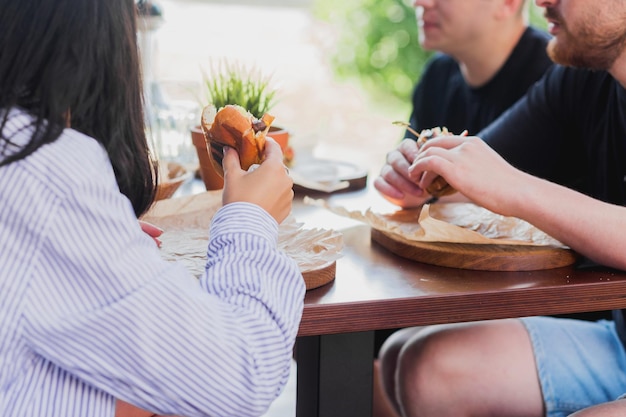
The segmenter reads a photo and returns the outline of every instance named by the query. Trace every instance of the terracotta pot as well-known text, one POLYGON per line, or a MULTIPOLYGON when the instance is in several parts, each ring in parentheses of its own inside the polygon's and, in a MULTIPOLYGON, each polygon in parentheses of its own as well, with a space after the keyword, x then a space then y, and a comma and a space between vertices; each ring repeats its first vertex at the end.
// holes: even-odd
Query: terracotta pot
POLYGON ((294 153, 293 149, 289 145, 290 135, 289 131, 281 127, 275 126, 271 126, 269 131, 268 136, 272 137, 280 146, 284 156, 284 161, 285 165, 290 166, 294 158, 294 153))
MULTIPOLYGON (((223 179, 216 171, 211 162, 207 145, 200 126, 197 126, 191 129, 192 140, 197 152, 200 168, 200 174, 207 190, 213 190, 222 189, 224 185, 223 179)), ((282 150, 285 155, 290 151, 288 146, 290 134, 288 130, 274 126, 273 125, 267 135, 271 137, 280 145, 282 150)))
POLYGON ((222 189, 224 185, 223 179, 216 171, 210 159, 208 148, 205 138, 200 126, 195 126, 191 131, 192 140, 198 156, 201 177, 207 190, 215 190, 222 189))
POLYGON ((280 145, 283 152, 284 153, 288 146, 289 139, 290 135, 289 131, 281 127, 271 126, 267 136, 271 137, 280 145))

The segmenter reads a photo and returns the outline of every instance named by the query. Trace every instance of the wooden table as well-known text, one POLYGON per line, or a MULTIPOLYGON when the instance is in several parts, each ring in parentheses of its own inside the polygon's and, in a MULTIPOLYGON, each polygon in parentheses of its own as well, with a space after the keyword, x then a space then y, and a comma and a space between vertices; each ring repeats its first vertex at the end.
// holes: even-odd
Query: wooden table
MULTIPOLYGON (((432 266, 398 257, 370 240, 369 227, 319 208, 303 204, 300 196, 295 198, 294 211, 296 218, 307 226, 331 228, 343 231, 345 244, 342 258, 337 261, 336 279, 330 284, 307 292, 296 348, 297 374, 297 417, 324 416, 361 417, 371 415, 372 381, 372 359, 374 355, 374 331, 393 328, 538 315, 546 315, 626 308, 626 273, 602 268, 581 269, 573 267, 527 272, 492 272, 465 270, 432 266)), ((365 208, 377 199, 372 189, 335 195, 328 200, 334 204, 365 208)))

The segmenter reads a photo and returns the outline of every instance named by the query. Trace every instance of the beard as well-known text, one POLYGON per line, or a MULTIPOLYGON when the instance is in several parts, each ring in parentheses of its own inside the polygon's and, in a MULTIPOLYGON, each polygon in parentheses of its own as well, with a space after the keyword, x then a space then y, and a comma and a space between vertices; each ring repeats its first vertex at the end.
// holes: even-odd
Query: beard
POLYGON ((559 12, 552 8, 546 8, 545 16, 556 21, 560 26, 560 32, 557 37, 550 40, 547 50, 548 54, 553 61, 559 64, 581 68, 586 68, 594 70, 608 70, 626 47, 626 28, 616 23, 603 27, 589 23, 593 19, 587 19, 575 28, 575 33, 566 25, 559 12))

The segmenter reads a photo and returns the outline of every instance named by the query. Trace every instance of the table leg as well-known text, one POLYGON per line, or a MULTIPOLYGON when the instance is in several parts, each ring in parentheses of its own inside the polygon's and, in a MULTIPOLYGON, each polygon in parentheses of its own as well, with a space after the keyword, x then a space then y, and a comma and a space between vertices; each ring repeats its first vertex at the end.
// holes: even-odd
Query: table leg
POLYGON ((364 417, 371 416, 372 407, 374 341, 374 331, 331 335, 299 337, 296 344, 297 386, 296 417, 364 417))

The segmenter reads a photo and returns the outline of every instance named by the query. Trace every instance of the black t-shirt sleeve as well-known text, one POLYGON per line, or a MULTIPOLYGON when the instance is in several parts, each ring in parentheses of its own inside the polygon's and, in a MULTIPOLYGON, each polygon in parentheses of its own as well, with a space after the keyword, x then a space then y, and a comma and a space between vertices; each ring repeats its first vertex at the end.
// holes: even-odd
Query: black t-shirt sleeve
MULTIPOLYGON (((413 92, 412 99, 412 110, 409 121, 410 125, 415 131, 420 132, 424 129, 428 129, 439 126, 445 114, 449 111, 446 102, 446 97, 444 92, 455 88, 450 85, 455 66, 457 65, 451 58, 441 54, 436 54, 426 65, 420 79, 413 92)), ((406 138, 418 139, 414 135, 407 131, 406 138)))
POLYGON ((478 135, 511 164, 521 170, 546 179, 572 186, 576 183, 575 169, 581 162, 580 147, 566 141, 575 136, 573 123, 567 120, 567 115, 571 114, 567 103, 575 99, 569 92, 563 67, 555 66, 546 72, 545 76, 529 90, 528 94, 521 99, 498 119, 481 131, 478 135))

